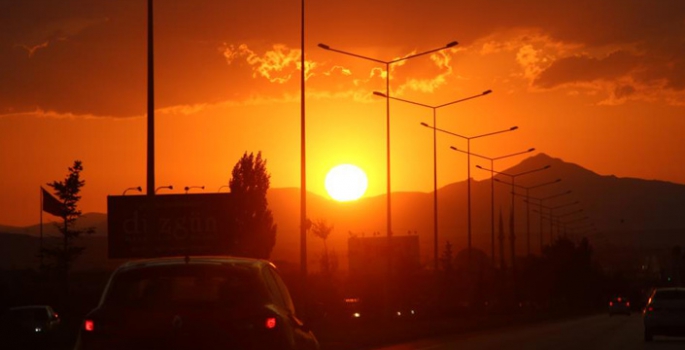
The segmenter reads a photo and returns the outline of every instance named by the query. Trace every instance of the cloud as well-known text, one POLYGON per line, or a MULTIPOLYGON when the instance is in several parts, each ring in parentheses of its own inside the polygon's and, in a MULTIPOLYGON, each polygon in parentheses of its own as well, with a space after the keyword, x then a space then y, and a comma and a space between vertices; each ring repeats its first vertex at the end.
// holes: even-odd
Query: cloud
POLYGON ((562 85, 583 82, 590 82, 598 80, 615 80, 628 75, 638 67, 641 60, 636 56, 624 51, 615 51, 604 57, 592 57, 588 55, 580 55, 561 58, 549 64, 547 68, 541 70, 533 75, 534 79, 533 81, 534 85, 544 88, 551 88, 562 85))
POLYGON ((28 57, 31 58, 37 50, 48 47, 50 41, 46 41, 39 44, 31 46, 23 45, 15 45, 16 47, 20 47, 24 49, 28 52, 28 57))
MULTIPOLYGON (((301 66, 301 50, 290 48, 283 44, 279 44, 273 45, 271 50, 267 50, 263 55, 259 55, 249 48, 247 44, 241 44, 238 46, 224 44, 219 48, 229 65, 234 64, 239 59, 243 59, 252 69, 254 78, 261 77, 275 83, 283 84, 291 80, 297 71, 299 71, 301 66)), ((316 62, 305 60, 305 79, 311 77, 317 66, 316 62)))

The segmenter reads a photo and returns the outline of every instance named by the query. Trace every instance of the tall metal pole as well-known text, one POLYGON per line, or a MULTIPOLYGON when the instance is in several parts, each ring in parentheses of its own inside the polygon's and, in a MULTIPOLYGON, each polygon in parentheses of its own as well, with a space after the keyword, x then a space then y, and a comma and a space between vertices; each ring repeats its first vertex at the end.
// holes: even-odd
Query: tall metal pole
POLYGON ((389 90, 390 74, 389 68, 391 63, 386 62, 386 94, 389 98, 386 98, 386 148, 387 170, 386 168, 387 176, 387 235, 389 239, 387 244, 389 244, 388 249, 390 249, 390 237, 392 236, 391 209, 391 177, 390 140, 390 94, 389 90))
POLYGON ((306 182, 306 144, 305 111, 305 27, 305 0, 301 0, 301 72, 300 76, 301 94, 301 116, 300 120, 301 126, 301 189, 300 238, 301 287, 302 303, 304 307, 303 311, 306 317, 307 311, 307 264, 307 243, 306 238, 307 229, 306 200, 307 189, 306 182))
MULTIPOLYGON (((433 171, 434 185, 433 197, 434 201, 434 242, 434 271, 437 273, 439 267, 438 264, 438 223, 438 214, 437 210, 438 206, 437 181, 437 141, 436 143, 437 135, 437 130, 433 128, 433 162, 434 167, 433 171)), ((436 125, 436 108, 433 108, 433 125, 436 125)))
POLYGON ((470 144, 471 138, 467 138, 467 202, 467 216, 468 214, 467 223, 468 241, 467 260, 467 264, 470 272, 471 257, 472 253, 472 234, 471 203, 471 186, 470 163, 470 144))
MULTIPOLYGON (((433 171, 434 183, 434 255, 435 272, 439 269, 438 261, 438 214, 437 183, 437 128, 433 128, 433 153, 434 167, 433 171)), ((482 93, 435 106, 428 105, 421 103, 395 97, 391 97, 384 93, 376 91, 373 94, 389 99, 392 99, 411 104, 431 109, 433 112, 433 125, 437 127, 437 109, 461 102, 490 94, 493 90, 487 90, 482 93)))
POLYGON ((525 188, 526 192, 526 216, 527 238, 527 255, 530 256, 531 254, 531 249, 530 244, 531 244, 530 223, 530 203, 529 188, 525 188))
POLYGON ((491 167, 490 165, 491 172, 491 176, 490 180, 491 186, 491 258, 492 266, 495 267, 495 237, 494 214, 494 201, 495 203, 494 196, 494 159, 492 158, 490 159, 491 167))
POLYGON ((148 78, 147 101, 147 196, 155 196, 155 164, 154 133, 154 61, 153 38, 153 0, 148 0, 148 73, 147 80, 148 78))

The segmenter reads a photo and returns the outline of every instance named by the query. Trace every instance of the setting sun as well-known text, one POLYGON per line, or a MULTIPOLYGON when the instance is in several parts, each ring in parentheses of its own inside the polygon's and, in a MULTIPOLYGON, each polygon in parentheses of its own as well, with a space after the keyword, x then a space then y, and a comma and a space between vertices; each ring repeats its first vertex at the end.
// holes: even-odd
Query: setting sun
POLYGON ((363 170, 356 166, 349 164, 342 164, 331 169, 328 173, 325 180, 325 187, 329 195, 334 199, 338 201, 351 201, 360 198, 366 191, 368 184, 368 180, 366 175, 363 170))

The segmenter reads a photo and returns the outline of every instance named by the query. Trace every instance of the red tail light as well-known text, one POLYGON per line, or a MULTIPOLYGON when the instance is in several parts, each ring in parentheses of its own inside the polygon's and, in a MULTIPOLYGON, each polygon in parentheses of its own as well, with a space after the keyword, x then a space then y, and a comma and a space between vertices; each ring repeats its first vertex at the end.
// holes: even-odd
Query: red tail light
POLYGON ((626 306, 630 306, 630 302, 626 302, 626 306))
POLYGON ((609 303, 609 306, 613 306, 613 302, 611 300, 609 303))
POLYGON ((94 331, 94 321, 92 320, 85 320, 84 325, 84 330, 90 332, 94 331))
POLYGON ((276 327, 277 323, 276 318, 274 317, 270 317, 266 319, 265 323, 265 327, 268 329, 273 329, 276 327))

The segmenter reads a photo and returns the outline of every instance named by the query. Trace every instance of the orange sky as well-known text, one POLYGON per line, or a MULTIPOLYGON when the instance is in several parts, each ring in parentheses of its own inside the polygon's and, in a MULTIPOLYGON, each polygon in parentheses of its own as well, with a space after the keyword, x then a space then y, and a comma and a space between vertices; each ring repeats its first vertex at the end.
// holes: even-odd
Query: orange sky
MULTIPOLYGON (((438 110, 438 127, 470 137, 519 125, 518 131, 471 141, 471 151, 493 157, 533 148, 600 173, 684 183, 685 123, 685 3, 676 0, 656 2, 609 0, 563 5, 542 1, 333 1, 307 2, 305 55, 310 65, 306 89, 308 190, 324 195, 325 171, 340 163, 357 164, 369 174, 369 196, 386 193, 385 100, 371 94, 386 87, 380 65, 317 48, 318 43, 366 56, 387 60, 435 48, 454 40, 460 45, 435 55, 412 59, 391 69, 391 95, 435 106, 491 89, 493 94, 438 110)), ((45 1, 3 2, 0 12, 0 224, 20 226, 38 223, 39 186, 63 178, 75 159, 83 160, 85 185, 81 210, 105 212, 107 195, 119 195, 127 188, 146 184, 146 1, 45 1)), ((227 184, 233 166, 244 152, 263 152, 274 188, 300 186, 299 1, 258 1, 182 0, 156 2, 156 185, 172 184, 180 194, 185 186, 204 185, 209 192, 227 184)), ((432 191, 432 132, 418 124, 432 123, 431 110, 392 101, 391 106, 392 191, 432 191)), ((466 179, 466 157, 449 149, 450 145, 465 149, 464 140, 438 134, 438 186, 466 179)), ((496 167, 503 170, 522 159, 498 161, 496 167)), ((482 178, 489 176, 474 169, 471 176, 482 178)))

